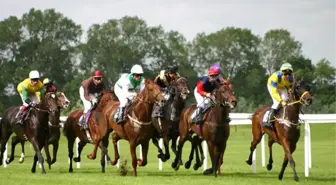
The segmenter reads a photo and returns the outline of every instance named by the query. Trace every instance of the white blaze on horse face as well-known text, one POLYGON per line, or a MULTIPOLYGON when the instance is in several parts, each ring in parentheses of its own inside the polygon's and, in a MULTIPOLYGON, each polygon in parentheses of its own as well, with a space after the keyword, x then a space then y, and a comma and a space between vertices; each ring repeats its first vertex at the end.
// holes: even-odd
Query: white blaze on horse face
POLYGON ((56 97, 55 94, 52 94, 51 97, 54 98, 56 97))
POLYGON ((65 105, 64 103, 63 107, 66 108, 69 106, 70 102, 67 98, 63 92, 61 93, 65 99, 65 105))

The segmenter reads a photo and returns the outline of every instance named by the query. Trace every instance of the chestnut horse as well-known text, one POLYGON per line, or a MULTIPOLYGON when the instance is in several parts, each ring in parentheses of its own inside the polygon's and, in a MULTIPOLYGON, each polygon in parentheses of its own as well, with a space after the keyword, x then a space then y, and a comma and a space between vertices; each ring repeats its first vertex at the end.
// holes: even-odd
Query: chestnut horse
POLYGON ((188 86, 186 78, 181 77, 172 83, 170 88, 170 92, 172 96, 164 106, 163 108, 164 112, 164 118, 152 118, 153 125, 156 129, 156 135, 152 139, 153 144, 157 147, 159 152, 158 157, 164 162, 170 158, 169 144, 170 138, 172 141, 171 147, 176 156, 176 142, 179 135, 178 130, 179 115, 185 106, 185 102, 190 92, 188 86), (166 153, 164 154, 158 143, 158 138, 162 137, 164 142, 165 151, 166 153), (174 114, 176 118, 173 121, 171 118, 171 114, 174 114))
POLYGON ((230 110, 236 106, 237 102, 232 89, 229 85, 225 84, 218 87, 212 94, 215 98, 212 101, 214 105, 210 108, 204 116, 204 124, 195 124, 191 123, 191 115, 196 108, 196 105, 194 104, 183 110, 179 124, 179 129, 180 135, 177 153, 176 157, 173 163, 172 162, 172 167, 177 171, 182 163, 182 149, 184 144, 186 140, 191 140, 191 132, 195 133, 207 142, 208 148, 210 155, 212 163, 212 168, 205 170, 203 174, 213 174, 217 177, 217 170, 220 175, 220 168, 225 150, 227 141, 229 137, 230 133, 230 127, 228 123, 229 114, 230 110))
MULTIPOLYGON (((78 150, 79 156, 74 158, 74 162, 80 162, 80 155, 83 148, 87 143, 91 143, 91 137, 93 142, 95 145, 95 154, 99 144, 102 150, 101 161, 102 172, 105 173, 105 156, 107 157, 107 161, 110 161, 107 151, 108 139, 108 126, 105 121, 101 122, 103 115, 102 111, 107 104, 113 100, 113 95, 110 93, 104 93, 102 97, 98 99, 99 101, 97 108, 92 111, 91 115, 88 119, 88 123, 89 131, 86 130, 82 131, 78 123, 79 119, 83 113, 83 110, 77 110, 72 112, 68 115, 67 119, 64 124, 64 129, 63 131, 68 141, 68 156, 70 159, 69 172, 73 172, 72 164, 73 152, 73 148, 76 137, 80 139, 78 150)), ((88 156, 88 158, 94 158, 96 157, 88 156)))
MULTIPOLYGON (((1 128, 0 132, 1 140, 1 148, 0 159, 3 159, 3 154, 6 148, 6 144, 9 138, 14 131, 20 139, 25 139, 29 140, 32 144, 35 151, 35 154, 32 169, 31 167, 31 172, 34 173, 36 172, 36 165, 37 161, 41 164, 42 170, 42 174, 46 173, 43 162, 43 157, 41 151, 42 147, 48 145, 49 129, 48 122, 49 114, 58 111, 58 107, 57 103, 58 97, 52 92, 45 94, 38 106, 29 108, 29 109, 24 119, 23 124, 17 124, 18 120, 19 119, 15 117, 19 110, 19 107, 12 107, 7 109, 2 119, 0 124, 1 128)), ((50 155, 48 148, 49 147, 45 147, 45 151, 47 155, 47 160, 50 169, 51 164, 50 155)), ((0 160, 0 167, 2 164, 2 160, 0 160)))
MULTIPOLYGON (((58 97, 57 102, 59 109, 55 112, 53 114, 49 114, 49 137, 48 144, 53 146, 53 157, 50 164, 54 164, 56 161, 57 153, 59 145, 60 133, 60 115, 61 109, 65 109, 69 106, 70 102, 67 98, 63 92, 57 90, 56 95, 58 97)), ((23 163, 24 161, 25 154, 24 147, 25 140, 21 139, 17 136, 13 136, 12 139, 11 146, 11 154, 9 158, 6 161, 7 164, 11 163, 14 159, 15 148, 18 143, 21 143, 22 152, 19 161, 19 163, 23 163)))
POLYGON ((274 142, 278 142, 284 148, 285 155, 283 163, 282 168, 278 176, 279 180, 282 180, 285 169, 289 161, 294 173, 294 180, 298 181, 299 179, 296 172, 295 166, 295 162, 292 155, 296 148, 296 143, 298 142, 300 135, 299 119, 299 115, 301 104, 308 105, 312 104, 312 99, 309 86, 302 80, 298 80, 293 83, 292 91, 288 92, 289 94, 289 102, 286 106, 282 108, 276 113, 274 123, 274 130, 267 126, 262 125, 268 115, 267 113, 272 106, 265 106, 260 108, 253 114, 252 121, 252 128, 253 140, 251 143, 249 159, 245 162, 250 165, 252 164, 252 155, 257 145, 260 141, 264 133, 269 134, 269 140, 268 145, 270 154, 269 163, 266 168, 271 171, 273 162, 272 155, 272 146, 274 142))
POLYGON ((117 109, 119 105, 119 102, 112 102, 107 105, 104 109, 102 114, 106 122, 113 131, 112 136, 115 154, 114 158, 111 163, 114 165, 117 163, 120 157, 117 145, 118 140, 123 139, 128 140, 130 144, 130 149, 132 160, 133 175, 137 177, 137 173, 136 168, 138 163, 139 166, 145 166, 147 163, 147 155, 148 151, 149 141, 153 136, 154 132, 153 126, 151 122, 151 115, 153 108, 154 103, 161 103, 164 99, 159 86, 152 81, 147 79, 145 81, 145 87, 143 91, 139 93, 134 99, 132 103, 126 108, 125 112, 126 118, 125 122, 119 124, 114 122, 114 114, 117 109), (142 147, 142 153, 143 159, 137 159, 136 152, 136 148, 140 143, 142 147))

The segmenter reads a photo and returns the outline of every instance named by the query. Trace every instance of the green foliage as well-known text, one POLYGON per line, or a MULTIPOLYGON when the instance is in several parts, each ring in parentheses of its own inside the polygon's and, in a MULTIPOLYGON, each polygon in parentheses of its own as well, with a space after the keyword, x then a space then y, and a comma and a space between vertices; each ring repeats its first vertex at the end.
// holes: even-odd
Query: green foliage
POLYGON ((138 17, 125 16, 119 19, 111 19, 101 24, 93 24, 87 32, 87 40, 81 42, 83 32, 81 26, 53 9, 47 9, 43 11, 32 8, 20 18, 12 16, 0 21, 0 65, 1 69, 0 82, 0 88, 4 90, 0 95, 0 115, 8 106, 19 105, 21 101, 16 91, 17 84, 28 76, 29 70, 38 69, 44 77, 54 79, 58 88, 64 91, 71 102, 70 108, 63 111, 64 116, 74 109, 82 108, 82 103, 79 98, 79 88, 82 81, 91 76, 92 72, 98 69, 104 72, 104 82, 109 90, 122 73, 127 73, 134 64, 141 64, 145 71, 145 77, 152 80, 163 69, 172 64, 178 65, 180 74, 188 79, 191 96, 187 103, 194 103, 193 91, 200 76, 204 75, 211 64, 216 63, 221 66, 222 76, 230 77, 238 100, 238 105, 234 112, 254 112, 257 107, 272 103, 266 87, 268 75, 279 69, 282 63, 289 62, 293 65, 295 77, 304 79, 311 87, 314 98, 313 105, 304 109, 306 112, 321 113, 335 113, 335 87, 335 69, 326 58, 314 65, 310 59, 302 55, 301 50, 302 44, 293 37, 289 31, 284 29, 270 30, 263 36, 253 34, 250 29, 244 28, 227 27, 213 33, 200 33, 190 42, 180 33, 174 30, 166 31, 161 25, 150 26, 142 19, 138 17))

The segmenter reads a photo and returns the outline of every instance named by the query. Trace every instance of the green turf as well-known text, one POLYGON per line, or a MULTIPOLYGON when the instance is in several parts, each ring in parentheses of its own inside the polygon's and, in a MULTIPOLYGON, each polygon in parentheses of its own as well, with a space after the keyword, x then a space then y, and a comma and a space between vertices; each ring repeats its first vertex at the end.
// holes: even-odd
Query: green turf
MULTIPOLYGON (((198 184, 202 185, 221 184, 240 184, 244 185, 259 184, 295 184, 292 171, 290 167, 286 169, 283 180, 279 181, 277 177, 281 167, 283 158, 283 151, 280 145, 274 145, 274 163, 272 171, 267 171, 267 169, 262 167, 260 161, 260 147, 257 148, 257 174, 251 173, 251 167, 244 162, 248 156, 251 137, 250 126, 238 126, 236 131, 233 125, 228 143, 227 149, 224 155, 224 163, 222 167, 223 174, 217 178, 202 175, 202 170, 195 171, 191 169, 187 170, 181 167, 179 171, 174 171, 170 166, 174 156, 164 164, 162 172, 158 170, 158 164, 157 153, 152 144, 151 146, 148 158, 148 163, 146 167, 138 168, 138 177, 131 177, 131 167, 128 176, 124 177, 120 176, 116 167, 112 166, 107 166, 106 173, 102 175, 99 160, 100 156, 95 160, 90 160, 85 157, 92 149, 92 145, 88 145, 83 151, 81 167, 79 170, 74 165, 74 173, 68 174, 67 151, 66 141, 64 136, 62 136, 58 156, 58 161, 53 165, 51 170, 47 170, 47 175, 43 175, 38 167, 36 174, 32 174, 30 170, 32 162, 32 153, 33 149, 27 143, 25 163, 21 164, 17 162, 20 151, 18 146, 15 160, 6 168, 0 167, 0 185, 41 185, 54 185, 77 184, 75 185, 134 184, 144 185, 153 184, 183 184, 194 185, 198 184)), ((304 168, 303 125, 301 128, 301 136, 294 157, 300 182, 306 185, 335 184, 335 124, 318 124, 316 125, 311 125, 312 137, 312 167, 308 178, 304 178, 304 168)), ((120 145, 122 159, 126 159, 130 162, 129 144, 123 140, 120 145)), ((187 160, 190 145, 188 142, 184 148, 183 162, 187 160)), ((109 150, 110 156, 113 157, 113 151, 110 144, 109 150)), ((266 155, 266 164, 268 160, 268 152, 266 155)))

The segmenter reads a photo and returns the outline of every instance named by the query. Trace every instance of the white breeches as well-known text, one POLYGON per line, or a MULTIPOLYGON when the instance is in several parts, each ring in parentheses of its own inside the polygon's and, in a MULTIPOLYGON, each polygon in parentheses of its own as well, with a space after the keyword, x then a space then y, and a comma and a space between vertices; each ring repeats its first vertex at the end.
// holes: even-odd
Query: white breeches
POLYGON ((120 103, 119 107, 120 106, 121 107, 125 107, 128 102, 128 99, 132 100, 135 97, 133 96, 127 96, 117 84, 115 84, 114 87, 114 92, 118 98, 118 99, 120 103))
POLYGON ((82 100, 84 107, 84 109, 83 113, 86 114, 92 107, 92 103, 89 101, 85 99, 84 94, 84 88, 81 86, 79 89, 80 99, 82 100))
MULTIPOLYGON (((28 98, 32 101, 30 102, 39 103, 38 100, 37 95, 36 94, 32 94, 31 96, 30 94, 28 98)), ((20 96, 24 106, 28 106, 28 104, 24 101, 23 96, 21 93, 20 96)))
POLYGON ((203 108, 205 104, 209 104, 210 103, 210 99, 202 96, 197 92, 197 86, 194 90, 194 95, 197 103, 197 107, 202 106, 203 108))
MULTIPOLYGON (((278 91, 279 95, 283 101, 288 101, 288 93, 286 89, 287 88, 282 88, 278 89, 278 91)), ((268 90, 271 97, 273 101, 273 103, 272 108, 274 109, 278 109, 280 102, 274 99, 271 94, 271 89, 269 85, 267 85, 268 90)))

